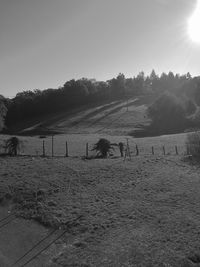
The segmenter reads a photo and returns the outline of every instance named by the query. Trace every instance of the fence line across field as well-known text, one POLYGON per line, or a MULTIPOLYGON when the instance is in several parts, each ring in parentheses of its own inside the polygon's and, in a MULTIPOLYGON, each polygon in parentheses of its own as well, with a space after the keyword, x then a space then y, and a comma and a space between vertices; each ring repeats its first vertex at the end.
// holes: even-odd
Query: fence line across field
MULTIPOLYGON (((39 156, 46 157, 46 156, 51 157, 57 156, 70 157, 81 157, 85 156, 86 158, 90 157, 95 156, 96 152, 92 151, 94 144, 87 142, 84 144, 78 144, 66 141, 62 144, 57 145, 55 141, 50 142, 42 139, 42 142, 38 142, 38 144, 32 144, 32 145, 28 143, 24 145, 23 149, 18 153, 21 155, 39 156)), ((189 145, 191 146, 183 145, 171 145, 173 144, 165 145, 142 145, 130 143, 124 143, 124 148, 123 150, 125 155, 129 157, 133 156, 146 155, 180 155, 185 154, 189 155, 192 149, 200 149, 200 147, 196 145, 189 145)), ((116 144, 112 153, 113 156, 120 156, 120 148, 116 144)), ((3 153, 3 149, 1 149, 1 153, 3 153)))
MULTIPOLYGON (((84 136, 57 136, 48 136, 42 139, 37 137, 19 137, 22 144, 22 146, 19 152, 20 155, 34 156, 53 157, 95 157, 96 151, 92 150, 96 142, 101 138, 98 136, 94 137, 86 135, 84 136)), ((112 152, 113 156, 121 156, 119 144, 123 142, 123 154, 127 156, 152 155, 185 155, 190 155, 192 150, 200 150, 199 146, 195 144, 187 144, 185 138, 174 139, 168 139, 170 138, 154 140, 155 139, 148 138, 144 140, 142 139, 137 139, 129 137, 108 137, 104 137, 108 139, 110 138, 111 144, 114 144, 114 150, 110 152, 112 152), (127 142, 128 144, 128 152, 127 149, 127 142)), ((3 146, 4 141, 8 139, 9 136, 1 136, 0 143, 1 147, 0 148, 0 153, 5 153, 3 146)))

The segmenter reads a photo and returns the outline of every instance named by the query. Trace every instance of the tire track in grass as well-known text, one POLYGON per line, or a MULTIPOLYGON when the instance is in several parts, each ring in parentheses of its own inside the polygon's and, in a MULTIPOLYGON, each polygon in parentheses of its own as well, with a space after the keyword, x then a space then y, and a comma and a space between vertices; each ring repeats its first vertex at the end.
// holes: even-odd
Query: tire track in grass
POLYGON ((93 111, 90 112, 78 120, 71 123, 72 124, 68 126, 71 128, 72 128, 84 122, 84 120, 86 120, 94 116, 99 114, 101 112, 113 107, 114 106, 119 105, 120 102, 121 102, 123 101, 118 101, 110 104, 107 104, 103 106, 98 108, 98 107, 93 111))
MULTIPOLYGON (((81 112, 75 113, 71 116, 75 115, 75 118, 76 118, 77 116, 81 117, 73 120, 73 116, 71 119, 71 122, 64 126, 55 126, 59 128, 65 127, 69 127, 69 131, 70 130, 82 123, 88 119, 96 115, 105 110, 112 108, 114 106, 118 105, 123 101, 116 101, 99 107, 96 107, 95 110, 91 111, 84 115, 83 116, 79 115, 80 113, 85 112, 84 110, 81 112)), ((60 123, 66 122, 66 118, 64 117, 61 119, 59 119, 60 123)), ((49 126, 50 123, 47 122, 48 126, 49 126)), ((50 127, 52 127, 51 125, 50 127)))
MULTIPOLYGON (((124 103, 124 104, 114 108, 115 109, 111 109, 107 114, 105 114, 101 117, 96 120, 90 124, 89 125, 88 127, 94 126, 96 124, 100 121, 104 119, 110 115, 114 113, 116 113, 122 109, 126 107, 127 107, 127 103, 124 103)), ((120 117, 123 115, 119 115, 116 119, 112 120, 109 124, 109 126, 120 117)), ((97 133, 103 129, 109 128, 108 127, 107 125, 103 127, 103 128, 96 131, 93 133, 97 133)), ((135 99, 131 101, 128 105, 128 106, 132 105, 136 100, 137 102, 137 99, 135 99)), ((124 115, 126 112, 123 113, 123 114, 124 115)))
MULTIPOLYGON (((80 126, 80 124, 84 124, 85 128, 89 128, 95 125, 102 120, 112 114, 117 112, 122 109, 122 108, 127 107, 127 103, 123 103, 126 101, 119 101, 109 104, 107 104, 101 107, 96 109, 97 110, 92 111, 78 119, 78 120, 73 121, 68 125, 69 129, 69 131, 76 127, 80 126), (91 118, 96 115, 100 115, 101 116, 100 117, 92 122, 87 122, 87 119, 91 119, 91 118), (108 113, 101 115, 102 114, 100 113, 104 111, 108 113)), ((128 103, 128 106, 132 105, 136 100, 137 102, 137 98, 128 103)))
POLYGON ((126 113, 127 112, 125 112, 121 114, 116 118, 109 122, 110 123, 105 126, 94 132, 96 133, 94 134, 102 132, 103 130, 107 129, 116 121, 120 118, 124 116, 126 113))

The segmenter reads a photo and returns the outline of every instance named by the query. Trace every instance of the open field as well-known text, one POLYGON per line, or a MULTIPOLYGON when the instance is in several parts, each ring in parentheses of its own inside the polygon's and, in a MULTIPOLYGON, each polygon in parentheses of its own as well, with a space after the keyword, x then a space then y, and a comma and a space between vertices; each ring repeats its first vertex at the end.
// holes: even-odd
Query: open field
MULTIPOLYGON (((4 217, 4 213, 14 214, 17 219, 1 228, 0 251, 0 266, 9 266, 24 254, 53 229, 57 231, 65 231, 61 239, 42 251, 43 245, 36 246, 35 253, 41 253, 28 264, 28 266, 75 267, 151 267, 181 267, 200 266, 199 234, 200 230, 199 222, 200 218, 200 171, 198 167, 185 160, 186 149, 185 145, 186 133, 180 134, 141 138, 133 138, 127 134, 134 129, 138 129, 149 123, 145 113, 147 106, 143 101, 134 99, 128 104, 122 101, 115 102, 86 110, 67 116, 63 114, 50 119, 42 124, 53 132, 58 130, 62 133, 53 136, 54 148, 54 157, 52 157, 52 136, 47 136, 41 139, 39 135, 35 136, 20 136, 22 146, 19 157, 12 157, 4 156, 0 157, 0 222, 4 217), (95 153, 91 149, 100 138, 107 138, 111 143, 128 142, 130 147, 131 158, 122 159, 118 147, 108 159, 94 159, 95 153), (87 142, 89 146, 90 161, 85 159, 87 142), (68 141, 69 157, 65 157, 65 146, 68 141), (45 145, 46 157, 40 157, 43 152, 43 141, 45 145), (136 156, 136 144, 139 149, 139 156, 136 156), (175 145, 179 150, 176 156, 175 145), (163 146, 165 146, 165 155, 163 155, 163 146), (23 228, 24 233, 18 237, 23 228), (152 156, 152 145, 155 149, 152 156), (10 242, 5 242, 8 237, 10 242)), ((2 143, 11 136, 0 135, 0 153, 4 152, 2 143)), ((53 236, 44 243, 50 244, 53 236)), ((27 254, 23 262, 31 258, 27 254)), ((23 266, 21 261, 15 266, 23 266)))
MULTIPOLYGON (((135 146, 137 144, 142 155, 146 155, 151 154, 153 145, 155 154, 163 154, 163 146, 166 146, 166 154, 175 154, 175 146, 178 146, 178 150, 180 154, 184 154, 185 150, 185 134, 155 137, 139 138, 135 139, 129 135, 135 130, 139 130, 151 123, 146 114, 147 107, 152 101, 152 96, 147 96, 145 97, 140 97, 127 100, 115 101, 101 105, 77 109, 70 112, 61 113, 48 116, 30 127, 26 128, 21 132, 28 134, 34 134, 34 137, 26 136, 20 136, 20 138, 23 142, 23 146, 21 150, 21 154, 28 155, 42 155, 43 151, 43 140, 45 143, 45 149, 46 155, 50 156, 52 153, 52 144, 51 133, 58 132, 61 134, 54 135, 54 156, 64 156, 66 152, 66 140, 68 143, 69 155, 79 157, 85 156, 86 152, 86 145, 88 142, 89 148, 89 155, 93 157, 94 153, 90 151, 95 143, 101 138, 106 138, 113 143, 117 143, 122 142, 127 143, 127 137, 129 140, 130 149, 133 156, 135 153, 135 146), (45 139, 40 139, 40 135, 45 136, 45 139), (44 135, 46 131, 50 135, 44 135)), ((0 138, 0 145, 9 136, 1 135, 0 138)), ((115 156, 119 156, 119 150, 114 151, 115 156)), ((3 152, 3 148, 0 151, 3 152)))
MULTIPOLYGON (((194 264, 196 254, 200 253, 199 249, 200 217, 200 189, 199 169, 191 165, 178 156, 140 156, 124 162, 121 158, 88 160, 83 160, 79 158, 43 158, 23 157, 9 158, 11 157, 0 158, 0 178, 1 198, 5 206, 9 195, 9 203, 12 203, 12 210, 26 218, 32 218, 40 222, 53 227, 60 225, 64 228, 77 219, 76 223, 72 224, 60 243, 56 253, 52 254, 48 252, 50 248, 41 255, 48 255, 44 266, 156 266, 199 266, 194 264), (36 200, 33 193, 42 190, 42 196, 36 200), (3 196, 7 192, 8 196, 3 196)), ((1 259, 3 253, 5 244, 0 241, 1 253, 1 259)), ((37 263, 32 262, 32 266, 37 263)))
MULTIPOLYGON (((156 155, 162 155, 163 151, 162 147, 165 146, 166 154, 175 154, 175 146, 177 146, 179 154, 184 154, 186 149, 185 144, 186 135, 184 132, 183 134, 179 134, 160 136, 156 137, 140 138, 134 138, 126 135, 118 136, 111 135, 107 134, 63 134, 54 136, 54 156, 64 156, 66 151, 65 145, 67 140, 68 144, 69 156, 76 157, 81 157, 85 156, 86 152, 86 143, 90 144, 89 145, 89 156, 93 156, 96 154, 90 150, 96 142, 101 138, 105 138, 109 140, 113 143, 117 143, 122 142, 127 143, 127 137, 132 155, 135 155, 135 147, 137 143, 141 155, 148 155, 152 153, 152 146, 154 146, 154 150, 156 155)), ((43 140, 45 143, 45 151, 47 156, 52 156, 52 137, 48 136, 44 139, 40 139, 39 136, 32 137, 24 136, 20 136, 19 139, 22 140, 22 146, 20 154, 25 155, 29 155, 36 156, 42 155, 43 151, 43 140)), ((10 137, 5 135, 0 135, 0 144, 3 145, 3 141, 10 137)), ((116 148, 114 152, 113 152, 115 156, 119 156, 119 150, 116 148)), ((4 153, 3 147, 1 147, 0 151, 4 153)))

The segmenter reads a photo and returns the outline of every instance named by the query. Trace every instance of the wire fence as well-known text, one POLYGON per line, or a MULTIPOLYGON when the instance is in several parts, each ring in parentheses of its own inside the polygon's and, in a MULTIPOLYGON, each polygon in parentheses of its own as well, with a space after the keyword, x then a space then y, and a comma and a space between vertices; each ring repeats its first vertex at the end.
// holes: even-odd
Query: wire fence
MULTIPOLYGON (((30 156, 57 157, 95 157, 96 153, 94 149, 94 145, 98 140, 98 138, 85 138, 79 137, 67 138, 67 136, 51 136, 46 138, 30 137, 20 137, 21 143, 19 155, 30 156)), ((123 144, 123 155, 127 155, 127 149, 129 156, 149 155, 188 155, 197 146, 191 144, 189 148, 185 143, 184 140, 180 140, 179 142, 166 140, 153 140, 143 140, 128 138, 117 137, 110 141, 114 149, 113 149, 110 156, 120 157, 122 155, 120 150, 119 143, 122 142, 123 144)), ((1 154, 5 153, 5 148, 4 150, 3 144, 6 139, 6 137, 0 139, 0 152, 1 154)))

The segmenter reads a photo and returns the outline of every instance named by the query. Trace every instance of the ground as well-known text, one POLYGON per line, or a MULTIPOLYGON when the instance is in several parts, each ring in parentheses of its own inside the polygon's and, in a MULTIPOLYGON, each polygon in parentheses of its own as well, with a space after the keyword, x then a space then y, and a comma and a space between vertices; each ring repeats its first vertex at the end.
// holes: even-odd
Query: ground
MULTIPOLYGON (((196 165, 192 165, 182 156, 169 155, 165 156, 148 155, 135 157, 130 160, 123 161, 120 157, 86 160, 79 158, 68 158, 10 157, 0 158, 0 182, 2 203, 11 203, 12 211, 23 217, 32 218, 53 228, 62 225, 63 229, 68 229, 67 233, 62 237, 62 243, 55 253, 44 252, 38 258, 47 255, 45 265, 39 265, 33 262, 31 266, 138 266, 200 266, 194 261, 199 262, 200 208, 200 170, 196 165), (37 200, 34 192, 38 193, 37 200)), ((1 253, 5 244, 1 242, 1 253)))
MULTIPOLYGON (((69 113, 58 114, 39 121, 25 130, 26 134, 36 131, 38 136, 19 136, 22 143, 19 157, 0 156, 0 267, 21 266, 31 259, 27 266, 72 267, 179 267, 200 266, 200 251, 199 247, 200 227, 200 171, 197 164, 193 165, 186 155, 186 133, 136 139, 129 135, 134 130, 140 129, 150 122, 145 113, 149 102, 149 97, 129 100, 127 109, 127 101, 123 100, 87 108, 69 113), (107 138, 113 145, 122 142, 130 147, 131 157, 121 158, 117 145, 112 155, 106 159, 94 159, 95 152, 90 150, 100 138, 107 138), (61 132, 61 134, 52 136, 44 136, 45 131, 49 133, 61 132), (85 158, 87 143, 89 148, 89 159, 85 158), (30 253, 26 255, 16 264, 11 265, 33 248, 30 253), (67 140, 69 157, 65 157, 67 140), (136 157, 136 144, 140 154, 136 157), (43 145, 45 149, 45 157, 40 157, 43 153, 43 145), (61 235, 57 242, 52 242, 61 235), (44 242, 39 242, 48 235, 44 242), (52 155, 52 140, 53 144, 53 158, 52 155), (32 256, 37 256, 32 260, 32 256), (50 233, 55 230, 54 234, 50 233)), ((11 136, 0 135, 0 153, 4 152, 3 142, 11 136)))

